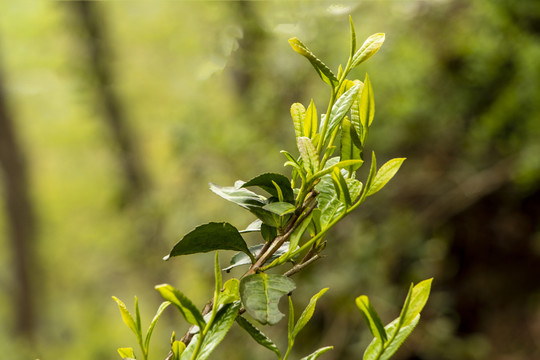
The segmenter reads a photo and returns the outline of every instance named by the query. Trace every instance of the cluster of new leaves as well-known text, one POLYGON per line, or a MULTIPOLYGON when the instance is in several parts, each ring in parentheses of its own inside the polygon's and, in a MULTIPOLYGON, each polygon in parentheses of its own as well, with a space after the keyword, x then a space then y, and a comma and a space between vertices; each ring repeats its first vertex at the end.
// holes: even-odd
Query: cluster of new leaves
MULTIPOLYGON (((218 345, 235 322, 259 344, 274 352, 278 359, 288 359, 296 337, 312 316, 317 301, 328 289, 324 289, 314 296, 295 324, 291 293, 297 286, 290 276, 317 260, 327 244, 326 235, 330 229, 372 195, 381 190, 396 173, 405 159, 392 159, 377 169, 376 156, 372 153, 369 174, 363 183, 357 177, 357 171, 364 163, 364 145, 374 117, 375 107, 372 85, 367 74, 364 81, 347 79, 350 71, 374 55, 384 42, 384 34, 373 34, 357 50, 355 29, 351 20, 351 39, 350 56, 345 67, 340 66, 336 75, 297 38, 290 39, 289 43, 296 52, 307 58, 323 81, 330 86, 330 99, 326 113, 319 115, 313 99, 307 107, 297 102, 291 106, 298 156, 282 151, 287 159, 285 166, 293 167, 291 177, 275 173, 264 173, 246 182, 238 181, 232 186, 224 187, 211 184, 210 188, 215 194, 248 210, 256 219, 242 231, 231 224, 223 222, 212 222, 198 226, 182 238, 165 258, 191 254, 216 251, 215 274, 216 283, 213 301, 202 312, 181 292, 169 285, 156 286, 162 297, 177 308, 192 328, 180 341, 172 337, 169 359, 186 360, 205 360, 218 345), (283 357, 276 345, 242 314, 247 312, 257 323, 264 325, 275 325, 284 317, 278 307, 279 300, 288 293, 290 302, 287 351, 283 357), (228 267, 220 269, 217 250, 237 250, 228 267), (228 272, 239 266, 247 266, 245 273, 222 284, 222 270, 228 272), (242 235, 251 232, 260 233, 261 243, 249 247, 242 235), (270 269, 287 263, 293 263, 280 273, 266 273, 270 269), (264 196, 254 192, 254 187, 267 194, 264 196)), ((366 297, 357 298, 357 303, 376 336, 367 353, 377 353, 367 359, 385 358, 398 347, 416 323, 420 308, 414 290, 404 308, 404 318, 384 329, 366 297)), ((119 302, 124 320, 137 335, 145 360, 148 353, 147 340, 143 344, 139 320, 130 322, 124 305, 119 302)), ((307 356, 304 360, 314 360, 332 347, 324 347, 307 356)), ((125 358, 134 358, 133 350, 123 348, 120 353, 125 358)))

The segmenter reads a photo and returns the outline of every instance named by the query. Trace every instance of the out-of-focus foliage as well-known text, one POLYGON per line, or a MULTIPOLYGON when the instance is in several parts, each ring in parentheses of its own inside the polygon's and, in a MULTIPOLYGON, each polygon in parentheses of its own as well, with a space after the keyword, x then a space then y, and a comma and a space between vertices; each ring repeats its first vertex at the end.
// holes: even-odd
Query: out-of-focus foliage
MULTIPOLYGON (((108 63, 114 74, 113 87, 119 95, 151 179, 151 189, 135 207, 120 207, 122 186, 117 150, 102 120, 95 93, 96 80, 87 65, 84 30, 65 2, 0 2, 0 49, 10 104, 30 166, 33 199, 39 215, 38 270, 34 280, 38 326, 35 340, 12 337, 13 313, 9 293, 15 285, 11 275, 13 260, 5 236, 5 217, 0 215, 0 349, 9 359, 48 358, 102 359, 115 357, 116 346, 132 342, 110 297, 155 299, 141 306, 142 317, 149 320, 160 301, 151 286, 164 281, 179 287, 211 280, 214 274, 201 272, 211 261, 211 256, 166 263, 161 261, 179 235, 209 217, 247 225, 250 219, 206 190, 208 182, 225 184, 272 167, 280 173, 282 160, 279 150, 294 142, 288 109, 292 102, 310 103, 307 97, 324 98, 326 89, 301 57, 292 55, 286 39, 297 35, 332 68, 347 54, 347 15, 352 14, 359 39, 378 31, 387 33, 385 47, 357 73, 369 72, 377 98, 377 123, 366 146, 376 143, 381 164, 398 153, 409 158, 392 185, 334 231, 332 241, 345 244, 327 248, 338 261, 298 275, 313 286, 297 297, 307 299, 325 283, 332 284, 309 324, 296 341, 296 347, 308 351, 318 344, 333 344, 335 349, 320 357, 326 359, 359 358, 370 337, 360 318, 351 318, 355 305, 349 296, 350 288, 378 296, 371 299, 384 322, 395 317, 399 309, 381 299, 402 298, 404 285, 432 276, 436 278, 423 323, 397 355, 404 359, 529 359, 539 357, 540 272, 540 186, 540 86, 540 7, 537 2, 440 0, 436 1, 349 2, 315 1, 283 2, 110 2, 98 4, 112 50, 108 63)), ((168 308, 153 337, 164 338, 175 328, 168 308)), ((221 345, 215 359, 239 359, 237 348, 221 345)), ((196 304, 205 302, 208 289, 193 287, 189 294, 196 304)), ((244 359, 271 358, 271 352, 246 348, 244 359)), ((169 344, 152 343, 152 355, 164 353, 169 344)), ((242 332, 230 332, 240 341, 251 341, 242 332)), ((274 340, 281 334, 266 333, 274 340)))

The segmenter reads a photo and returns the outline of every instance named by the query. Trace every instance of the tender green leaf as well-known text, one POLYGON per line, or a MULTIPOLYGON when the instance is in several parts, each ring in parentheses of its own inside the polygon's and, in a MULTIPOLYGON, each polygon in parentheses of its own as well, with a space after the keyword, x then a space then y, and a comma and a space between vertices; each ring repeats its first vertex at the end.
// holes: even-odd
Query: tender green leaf
POLYGON ((351 16, 349 16, 350 24, 351 39, 350 46, 350 58, 352 62, 352 59, 356 50, 356 34, 353 22, 351 16))
POLYGON ((336 99, 338 99, 347 91, 356 85, 357 84, 353 81, 346 79, 345 79, 342 84, 340 88, 338 90, 336 94, 336 99))
POLYGON ((309 303, 301 315, 296 324, 292 333, 292 337, 295 338, 298 334, 305 326, 309 321, 313 315, 315 309, 316 303, 321 296, 329 289, 325 288, 321 290, 311 298, 309 303))
POLYGON ((391 358, 399 348, 407 337, 410 335, 418 323, 420 317, 419 313, 408 325, 400 328, 398 332, 394 337, 397 327, 399 319, 396 319, 391 323, 385 327, 386 332, 390 341, 383 347, 379 338, 374 338, 364 353, 363 360, 387 360, 391 358))
MULTIPOLYGON (((244 265, 248 265, 252 264, 251 260, 243 253, 241 252, 236 254, 231 258, 229 267, 223 269, 223 271, 229 271, 233 268, 244 265)), ((285 242, 270 258, 266 263, 269 263, 286 253, 289 252, 289 242, 285 242)), ((253 245, 249 248, 253 255, 256 257, 264 246, 264 244, 253 245)))
POLYGON ((186 347, 186 346, 183 342, 176 340, 172 343, 172 350, 174 358, 174 360, 180 360, 181 356, 184 351, 186 347))
POLYGON ((303 130, 304 132, 304 123, 305 113, 306 111, 304 106, 300 103, 294 103, 291 107, 290 111, 294 126, 296 138, 297 138, 304 135, 303 130))
POLYGON ((320 162, 319 159, 318 154, 313 144, 309 138, 305 137, 299 137, 297 140, 297 144, 303 163, 304 168, 309 175, 313 174, 318 171, 320 162))
POLYGON ((156 290, 160 293, 163 298, 168 301, 175 305, 179 310, 188 323, 198 326, 203 329, 206 324, 205 320, 200 312, 190 300, 181 292, 170 285, 166 284, 156 285, 156 290))
POLYGON ((220 223, 212 223, 201 225, 196 228, 183 237, 174 247, 166 260, 170 257, 197 253, 208 252, 218 250, 232 250, 241 251, 253 257, 241 235, 233 225, 224 222, 220 223))
POLYGON ((314 103, 312 99, 305 113, 303 135, 312 139, 317 132, 318 118, 317 111, 314 103))
POLYGON ((371 196, 383 188, 394 176, 397 172, 401 166, 405 158, 396 158, 389 161, 382 166, 377 172, 372 182, 367 190, 367 196, 371 196))
POLYGON ((330 166, 328 161, 324 169, 320 171, 313 175, 310 179, 315 179, 325 176, 323 175, 331 174, 334 169, 337 168, 339 169, 348 168, 348 167, 361 165, 363 164, 363 160, 357 159, 353 160, 349 160, 339 161, 332 162, 330 166))
POLYGON ((138 332, 142 335, 141 317, 140 314, 138 298, 135 296, 134 306, 135 310, 135 317, 136 325, 138 329, 138 332))
POLYGON ((402 326, 405 326, 412 322, 421 311, 424 307, 428 300, 431 288, 431 284, 433 279, 428 279, 419 283, 412 288, 409 295, 410 299, 408 303, 407 311, 403 315, 402 326))
POLYGON ((229 304, 240 300, 239 289, 239 279, 233 278, 225 282, 223 289, 220 293, 218 298, 217 305, 218 306, 229 304))
POLYGON ((331 174, 331 177, 338 196, 340 199, 347 207, 351 205, 351 199, 348 188, 347 184, 339 168, 335 167, 331 174))
POLYGON ((355 98, 361 86, 357 84, 350 89, 346 92, 338 99, 332 107, 327 131, 323 140, 323 144, 326 144, 328 139, 333 132, 338 127, 345 116, 350 109, 355 98))
POLYGON ((258 176, 250 180, 242 185, 243 188, 251 186, 256 186, 264 190, 274 197, 278 198, 278 192, 274 185, 275 182, 279 187, 283 195, 284 202, 294 202, 294 193, 291 187, 291 183, 289 179, 285 176, 281 174, 275 173, 266 173, 258 176))
POLYGON ((375 153, 376 152, 372 151, 372 157, 369 175, 365 185, 364 190, 362 194, 362 198, 361 201, 363 201, 368 195, 369 188, 370 188, 376 176, 377 172, 377 163, 375 153))
POLYGON ((379 316, 370 302, 367 296, 363 295, 356 298, 356 304, 363 316, 373 336, 377 338, 382 340, 383 344, 388 340, 387 335, 379 316))
POLYGON ((302 360, 314 360, 318 358, 319 356, 328 351, 333 349, 333 346, 326 346, 328 347, 324 347, 317 350, 311 354, 301 359, 302 360))
POLYGON ((220 264, 219 257, 219 251, 215 251, 215 256, 214 273, 215 277, 214 302, 216 302, 222 287, 222 277, 220 264))
POLYGON ((364 43, 359 50, 355 53, 353 57, 351 69, 366 61, 378 51, 382 45, 385 39, 385 33, 377 33, 370 36, 364 43))
POLYGON ((295 319, 294 310, 294 306, 293 304, 291 295, 289 295, 288 298, 288 308, 289 312, 288 321, 288 345, 287 352, 289 352, 292 347, 294 343, 294 338, 293 334, 294 328, 294 317, 295 319))
POLYGON ((172 303, 168 301, 164 301, 159 307, 147 330, 144 346, 147 350, 149 347, 149 345, 152 334, 155 327, 163 311, 172 303))
POLYGON ((281 354, 277 346, 263 333, 250 322, 246 319, 241 316, 236 317, 236 321, 239 325, 242 328, 259 344, 275 353, 278 359, 281 359, 281 354))
POLYGON ((360 96, 359 103, 359 111, 360 121, 364 129, 370 126, 373 120, 375 112, 375 105, 373 91, 371 83, 367 74, 366 75, 363 88, 360 96))
POLYGON ((364 84, 359 80, 355 80, 355 84, 359 84, 360 86, 359 91, 357 95, 354 100, 350 110, 351 116, 351 123, 356 131, 360 144, 356 144, 359 148, 363 145, 365 136, 364 135, 365 131, 363 126, 360 120, 360 98, 363 92, 363 88, 364 84))
POLYGON ((126 306, 121 300, 114 296, 112 298, 114 299, 118 306, 121 313, 122 318, 125 324, 134 332, 138 339, 142 339, 142 335, 141 332, 132 316, 128 310, 126 306))
POLYGON ((356 179, 346 179, 347 184, 349 191, 350 196, 353 203, 357 200, 361 193, 363 184, 359 181, 356 179))
POLYGON ((293 232, 290 239, 289 253, 290 253, 296 249, 303 235, 306 231, 308 227, 311 222, 313 216, 313 212, 311 212, 303 221, 293 232))
POLYGON ((117 350, 122 359, 126 360, 130 360, 135 359, 135 356, 133 348, 129 348, 118 348, 117 350))
POLYGON ((296 208, 295 206, 287 202, 273 202, 263 206, 263 210, 264 209, 273 213, 280 216, 283 216, 294 212, 296 208))
MULTIPOLYGON (((201 349, 195 360, 204 360, 208 358, 212 352, 224 338, 230 329, 238 315, 241 304, 239 301, 223 306, 222 308, 217 314, 211 326, 203 339, 201 349)), ((190 343, 181 356, 181 360, 189 360, 192 358, 200 333, 193 337, 190 343)))
POLYGON ((259 322, 264 325, 266 324, 273 325, 279 322, 284 315, 279 311, 278 306, 279 299, 284 295, 289 293, 296 288, 295 283, 289 278, 283 275, 273 274, 259 273, 246 276, 240 280, 240 293, 243 305, 248 313, 259 322))
MULTIPOLYGON (((342 161, 347 160, 361 160, 361 149, 356 145, 360 143, 358 137, 354 128, 349 120, 345 117, 342 124, 341 139, 341 152, 340 157, 342 161), (352 140, 356 138, 357 141, 352 140)), ((353 165, 346 168, 349 174, 353 174, 363 163, 359 163, 354 165, 353 165)))
POLYGON ((323 81, 333 87, 338 83, 338 79, 336 77, 328 67, 320 60, 299 40, 296 37, 288 40, 292 48, 298 53, 302 55, 308 59, 315 69, 323 81))

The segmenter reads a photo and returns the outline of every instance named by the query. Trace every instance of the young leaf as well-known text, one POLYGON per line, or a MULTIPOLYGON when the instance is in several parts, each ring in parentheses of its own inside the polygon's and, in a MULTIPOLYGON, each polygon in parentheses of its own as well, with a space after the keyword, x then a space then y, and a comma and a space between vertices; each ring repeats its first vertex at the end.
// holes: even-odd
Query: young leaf
POLYGON ((339 168, 335 167, 331 174, 331 177, 338 196, 340 199, 347 207, 351 205, 351 199, 347 184, 339 168))
MULTIPOLYGON (((358 137, 354 128, 349 120, 345 117, 342 124, 341 139, 341 152, 340 156, 341 160, 361 160, 362 153, 360 148, 357 146, 359 143, 358 137)), ((346 167, 346 169, 351 177, 357 169, 363 164, 361 163, 346 167)))
POLYGON ((289 179, 285 176, 280 174, 274 173, 266 173, 258 176, 250 180, 242 185, 243 188, 252 186, 256 186, 264 190, 274 197, 278 198, 278 192, 274 184, 275 183, 277 184, 281 192, 282 192, 284 201, 289 202, 294 201, 294 193, 291 187, 291 183, 289 179))
POLYGON ((130 360, 135 359, 134 351, 133 348, 118 348, 117 350, 118 354, 122 357, 123 360, 130 360))
POLYGON ((317 111, 314 103, 312 99, 305 114, 304 123, 304 127, 303 132, 304 136, 308 137, 312 140, 317 131, 318 120, 317 111))
POLYGON ((375 112, 375 107, 373 91, 371 83, 368 75, 366 75, 363 88, 360 96, 359 103, 359 111, 360 121, 363 127, 366 128, 370 126, 373 120, 375 112))
POLYGON ((325 287, 312 297, 309 303, 301 315, 296 324, 292 333, 292 337, 295 338, 298 334, 305 326, 311 318, 313 314, 315 309, 316 303, 321 296, 329 289, 325 287))
POLYGON ((248 313, 259 322, 264 325, 268 324, 273 325, 279 322, 284 315, 279 311, 278 306, 279 299, 284 295, 289 293, 296 288, 295 283, 289 278, 283 275, 273 274, 259 273, 246 276, 240 280, 240 293, 243 305, 248 313))
POLYGON ((186 347, 186 346, 183 342, 176 340, 172 343, 172 348, 173 356, 174 356, 173 360, 180 360, 181 356, 184 351, 186 347))
POLYGON ((326 144, 328 139, 335 129, 338 127, 345 116, 350 109, 355 98, 360 88, 360 85, 355 85, 341 96, 335 103, 332 107, 328 125, 327 131, 324 135, 323 144, 326 144))
POLYGON ((281 354, 277 346, 263 333, 250 322, 246 319, 241 316, 236 317, 236 321, 240 327, 244 329, 257 343, 270 350, 274 352, 279 360, 281 358, 281 354))
POLYGON ((383 188, 393 177, 397 172, 401 166, 405 158, 396 158, 389 161, 382 166, 377 172, 372 182, 367 189, 367 196, 371 196, 383 188))
POLYGON ((166 284, 156 285, 156 290, 160 293, 163 298, 168 301, 175 305, 179 310, 188 323, 198 326, 202 329, 206 324, 205 320, 200 312, 190 300, 181 292, 170 285, 166 284))
POLYGON ((356 298, 356 304, 363 316, 373 336, 381 340, 384 345, 388 338, 386 332, 382 323, 377 313, 370 302, 367 296, 363 295, 356 298))
POLYGON ((232 278, 225 282, 223 286, 223 290, 219 293, 218 299, 216 303, 219 309, 219 306, 229 304, 240 300, 239 291, 239 279, 232 278))
POLYGON ((352 59, 356 50, 356 34, 353 22, 351 16, 349 16, 350 24, 351 39, 350 50, 350 58, 352 62, 352 59))
POLYGON ((408 296, 410 299, 408 302, 407 311, 403 315, 402 326, 405 326, 412 322, 415 317, 419 314, 425 305, 428 299, 430 292, 431 288, 431 284, 433 279, 428 279, 419 283, 412 288, 408 296))
POLYGON ((250 258, 254 259, 245 242, 239 232, 233 225, 224 222, 220 223, 212 223, 201 225, 196 228, 182 238, 173 248, 166 260, 170 257, 197 253, 208 252, 216 250, 232 250, 241 251, 247 254, 250 258))
POLYGON ((387 360, 391 358, 399 348, 407 337, 410 335, 418 323, 420 318, 419 313, 408 325, 398 328, 398 318, 385 327, 386 332, 390 341, 383 347, 379 338, 374 338, 367 348, 363 356, 363 360, 387 360))
POLYGON ((128 310, 126 306, 121 300, 114 296, 112 298, 114 299, 118 306, 121 313, 122 318, 125 324, 134 332, 138 339, 142 339, 142 335, 141 332, 132 316, 128 310))
POLYGON ((379 50, 383 43, 385 39, 385 33, 377 33, 370 36, 364 43, 361 47, 354 55, 352 60, 351 69, 357 66, 363 62, 367 60, 372 56, 379 50))
POLYGON ((300 103, 294 103, 291 107, 290 111, 294 126, 296 139, 297 138, 304 135, 304 123, 305 113, 306 111, 304 106, 300 103))
POLYGON ((332 347, 334 346, 326 346, 328 347, 324 347, 317 350, 311 354, 301 359, 302 360, 314 360, 324 353, 334 348, 332 347))
MULTIPOLYGON (((202 342, 201 349, 196 358, 196 360, 206 360, 224 338, 230 329, 238 315, 241 304, 240 301, 225 305, 222 308, 217 314, 202 342)), ((200 333, 193 337, 189 345, 182 354, 181 360, 190 360, 193 356, 200 334, 200 333)))
POLYGON ((318 171, 320 161, 316 150, 311 140, 307 137, 299 137, 297 140, 297 144, 303 163, 304 168, 309 175, 313 174, 318 171))
POLYGON ((171 302, 165 301, 159 307, 156 313, 147 330, 144 346, 147 350, 149 349, 149 345, 152 334, 156 324, 164 310, 171 304, 171 302))
POLYGON ((307 58, 313 66, 322 80, 334 88, 338 81, 336 77, 328 67, 320 60, 299 40, 295 37, 288 40, 293 50, 307 58))
POLYGON ((294 212, 296 208, 295 206, 287 202, 273 202, 263 206, 263 210, 264 209, 273 213, 280 216, 283 216, 294 212))
POLYGON ((330 175, 322 176, 320 181, 314 189, 320 193, 317 195, 318 207, 321 210, 320 221, 321 230, 326 229, 329 224, 335 219, 341 215, 346 211, 346 206, 340 199, 336 192, 330 175))

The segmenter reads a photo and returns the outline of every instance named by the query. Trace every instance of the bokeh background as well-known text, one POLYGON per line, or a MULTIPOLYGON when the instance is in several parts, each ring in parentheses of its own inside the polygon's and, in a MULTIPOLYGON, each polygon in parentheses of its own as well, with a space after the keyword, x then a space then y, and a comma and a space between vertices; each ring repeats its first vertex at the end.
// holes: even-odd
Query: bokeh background
MULTIPOLYGON (((360 294, 368 294, 386 323, 396 317, 410 283, 434 276, 433 292, 418 330, 396 355, 396 359, 455 360, 516 360, 540 358, 540 3, 533 0, 341 1, 255 1, 251 2, 191 1, 46 2, 30 1, 0 1, 0 233, 0 357, 4 359, 116 359, 116 347, 136 346, 135 339, 123 323, 111 295, 119 296, 132 309, 134 294, 140 298, 143 323, 148 324, 161 299, 152 286, 167 281, 183 291, 202 307, 212 292, 212 255, 184 257, 166 262, 160 260, 184 233, 201 223, 226 220, 241 228, 253 220, 240 209, 209 192, 207 182, 225 185, 269 171, 287 173, 279 149, 294 151, 294 134, 288 110, 292 102, 308 103, 312 97, 319 108, 327 108, 328 90, 305 59, 292 51, 286 39, 297 36, 333 69, 347 60, 349 36, 348 16, 352 14, 360 42, 374 32, 387 33, 383 49, 353 74, 361 80, 368 71, 374 87, 377 111, 368 146, 377 152, 380 163, 393 157, 408 157, 395 180, 331 232, 325 258, 294 278, 301 285, 294 295, 300 309, 322 286, 331 288, 318 304, 315 317, 299 338, 294 358, 301 358, 319 346, 335 345, 323 359, 359 359, 371 336, 352 300, 360 294)), ((214 354, 215 359, 273 359, 273 355, 235 328, 214 354)), ((170 308, 155 332, 151 357, 164 359, 172 330, 181 335, 188 326, 170 308)), ((263 329, 283 347, 285 328, 263 329)))

